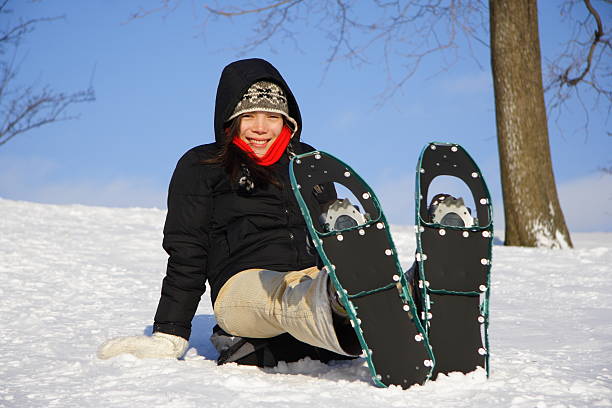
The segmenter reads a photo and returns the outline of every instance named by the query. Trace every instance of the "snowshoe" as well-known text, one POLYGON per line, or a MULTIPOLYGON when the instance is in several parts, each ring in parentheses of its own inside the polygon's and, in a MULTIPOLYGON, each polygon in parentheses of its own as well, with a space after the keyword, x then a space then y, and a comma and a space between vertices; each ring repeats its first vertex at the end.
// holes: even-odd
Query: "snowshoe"
POLYGON ((445 143, 431 143, 423 149, 418 162, 416 177, 416 226, 417 244, 416 260, 418 267, 418 277, 415 281, 420 293, 416 297, 423 300, 420 317, 436 359, 434 378, 440 373, 458 371, 466 373, 482 367, 489 371, 488 312, 493 231, 491 198, 479 168, 465 150, 458 145, 445 143), (455 176, 465 183, 473 195, 477 217, 473 218, 463 199, 444 194, 435 195, 428 207, 427 198, 430 185, 437 176, 455 176))
POLYGON ((406 389, 414 384, 421 384, 430 377, 434 363, 431 351, 409 290, 409 285, 400 265, 388 225, 378 200, 373 191, 349 166, 330 155, 319 151, 314 151, 294 157, 290 165, 290 176, 293 191, 299 204, 314 245, 328 273, 337 293, 338 299, 346 312, 357 337, 374 382, 378 386, 398 385, 406 389), (341 199, 332 204, 324 214, 315 196, 318 186, 328 183, 338 183, 350 191, 359 202, 359 208, 346 199, 341 199))

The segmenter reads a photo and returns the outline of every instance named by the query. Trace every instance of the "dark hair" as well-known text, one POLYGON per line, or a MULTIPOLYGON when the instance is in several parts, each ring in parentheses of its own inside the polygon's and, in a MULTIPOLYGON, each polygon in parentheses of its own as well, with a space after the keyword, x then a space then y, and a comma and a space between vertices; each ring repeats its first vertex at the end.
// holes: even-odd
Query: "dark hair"
MULTIPOLYGON (((253 158, 246 152, 241 149, 232 142, 233 138, 239 134, 240 128, 241 115, 230 121, 225 128, 225 137, 217 154, 211 158, 202 161, 203 164, 215 164, 223 166, 230 177, 231 183, 237 183, 241 178, 246 176, 253 183, 257 186, 262 187, 272 184, 281 189, 282 185, 272 170, 268 167, 257 164, 253 158)), ((286 121, 283 115, 283 120, 286 125, 286 121)))

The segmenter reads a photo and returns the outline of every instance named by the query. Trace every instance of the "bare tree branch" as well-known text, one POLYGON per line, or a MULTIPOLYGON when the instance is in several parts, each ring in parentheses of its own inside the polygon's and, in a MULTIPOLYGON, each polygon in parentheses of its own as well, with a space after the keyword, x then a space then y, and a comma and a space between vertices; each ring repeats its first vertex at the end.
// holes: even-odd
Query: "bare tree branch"
MULTIPOLYGON (((446 70, 458 60, 459 45, 467 44, 469 56, 480 65, 473 51, 473 43, 488 46, 486 42, 487 9, 486 0, 383 0, 357 1, 341 0, 327 1, 283 0, 236 0, 232 1, 216 1, 214 5, 203 5, 208 15, 223 19, 248 18, 254 35, 234 48, 239 50, 238 55, 252 51, 265 44, 273 48, 274 39, 292 40, 296 47, 300 44, 296 39, 298 35, 295 22, 300 21, 319 29, 330 42, 329 54, 326 58, 322 78, 324 79, 332 64, 339 60, 346 60, 352 63, 363 64, 385 62, 389 86, 379 96, 383 102, 401 88, 412 76, 423 59, 430 57, 438 52, 449 53, 451 57, 446 67, 441 67, 440 71, 446 70), (388 62, 396 55, 402 56, 405 62, 399 75, 397 67, 388 62), (312 14, 320 18, 315 24, 309 18, 312 14)), ((139 10, 131 15, 131 20, 162 11, 170 12, 178 7, 180 0, 158 0, 157 7, 139 10)))
MULTIPOLYGON (((405 87, 424 60, 437 56, 444 61, 433 75, 449 70, 461 57, 460 50, 468 50, 467 55, 482 68, 474 50, 475 45, 488 47, 488 13, 488 2, 484 0, 327 0, 222 0, 215 0, 212 5, 202 6, 207 13, 205 29, 214 21, 239 18, 252 28, 253 36, 233 46, 240 56, 265 44, 275 51, 276 40, 291 40, 296 48, 301 44, 298 38, 303 36, 298 27, 309 26, 315 28, 327 38, 329 46, 322 75, 322 82, 333 64, 341 59, 354 64, 384 64, 387 79, 386 86, 378 96, 379 106, 405 87)), ((607 21, 598 8, 608 7, 612 0, 564 0, 561 9, 576 29, 565 50, 553 61, 548 63, 546 78, 549 111, 561 111, 569 99, 580 99, 577 90, 581 87, 591 89, 596 96, 587 98, 597 104, 612 109, 611 62, 612 45, 609 32, 604 25, 607 21), (571 10, 578 5, 585 16, 582 20, 573 16, 580 14, 580 10, 571 10)), ((137 12, 133 16, 145 16, 163 9, 169 13, 178 7, 180 0, 158 0, 158 7, 137 12)), ((197 3, 203 0, 192 0, 197 3)))
POLYGON ((571 69, 569 66, 564 73, 562 80, 565 83, 570 86, 574 86, 583 80, 591 68, 592 61, 594 52, 597 46, 602 40, 603 34, 604 36, 603 26, 600 15, 593 7, 590 0, 584 0, 585 5, 589 12, 594 18, 596 20, 597 28, 595 31, 586 60, 586 66, 580 75, 574 78, 569 78, 571 69))
MULTIPOLYGON (((612 52, 612 46, 610 32, 606 31, 600 13, 593 5, 591 0, 566 0, 563 4, 561 10, 562 15, 571 20, 575 30, 564 51, 554 60, 548 63, 547 83, 544 90, 550 95, 549 110, 560 110, 570 99, 579 98, 578 89, 581 84, 595 92, 595 106, 599 106, 599 99, 603 98, 608 109, 608 115, 612 102, 612 90, 609 82, 612 75, 612 68, 609 63, 612 52), (583 4, 588 13, 585 19, 579 20, 572 17, 576 12, 572 9, 579 3, 583 4)), ((588 117, 588 107, 582 104, 585 116, 588 117)), ((612 4, 611 0, 603 0, 602 8, 605 4, 612 4)), ((588 127, 588 118, 585 126, 588 127)))
POLYGON ((214 9, 206 5, 205 8, 212 13, 228 17, 245 15, 246 14, 254 14, 269 10, 292 2, 297 2, 293 0, 283 0, 268 6, 264 7, 246 10, 242 10, 234 12, 225 11, 219 10, 214 9))
POLYGON ((154 14, 164 11, 166 16, 176 10, 180 6, 181 0, 159 0, 161 4, 157 7, 149 9, 145 9, 141 7, 136 11, 129 15, 128 20, 122 24, 126 24, 133 20, 141 19, 154 14))
POLYGON ((88 102, 95 100, 94 93, 91 88, 71 94, 57 93, 47 88, 37 92, 30 87, 22 91, 20 100, 15 99, 11 101, 7 108, 7 113, 0 128, 0 146, 4 144, 16 136, 47 124, 76 118, 79 116, 72 116, 65 114, 66 109, 72 104, 88 102))
MULTIPOLYGON (((15 25, 0 32, 0 54, 4 54, 5 47, 8 45, 16 45, 23 36, 33 31, 35 27, 38 23, 55 21, 64 18, 64 16, 56 16, 54 17, 40 18, 30 19, 25 21, 21 21, 15 25)), ((4 0, 0 6, 0 14, 10 14, 12 11, 6 8, 10 0, 4 0)))
MULTIPOLYGON (((77 118, 77 116, 68 114, 67 109, 71 105, 95 100, 95 95, 91 84, 87 89, 71 93, 55 92, 47 85, 38 90, 34 85, 24 86, 18 80, 18 67, 16 63, 19 45, 26 35, 32 32, 38 23, 48 22, 63 18, 63 16, 44 18, 36 18, 18 22, 14 25, 0 28, 0 55, 5 56, 7 48, 11 47, 13 51, 10 58, 5 57, 0 60, 0 146, 19 135, 51 123, 77 118)), ((0 5, 0 14, 7 14, 12 11, 6 8, 10 0, 4 0, 0 5)))
POLYGON ((211 14, 227 18, 247 15, 260 15, 252 26, 254 34, 251 40, 240 46, 243 50, 251 51, 264 43, 270 45, 275 37, 294 38, 295 34, 288 21, 306 20, 310 13, 320 15, 320 21, 315 26, 325 33, 331 44, 323 72, 323 79, 333 63, 342 59, 360 64, 384 61, 388 80, 387 87, 379 96, 382 103, 396 93, 412 76, 423 60, 439 52, 449 52, 453 55, 447 67, 441 67, 441 71, 451 66, 458 58, 459 41, 466 42, 472 51, 472 41, 486 46, 486 42, 481 39, 486 31, 486 6, 483 0, 412 0, 408 1, 390 0, 373 0, 375 13, 364 13, 364 3, 344 0, 326 1, 278 0, 266 5, 246 7, 240 7, 241 0, 235 0, 230 6, 225 0, 220 7, 204 6, 211 14), (396 74, 397 68, 388 62, 396 55, 402 56, 405 62, 400 74, 396 74))

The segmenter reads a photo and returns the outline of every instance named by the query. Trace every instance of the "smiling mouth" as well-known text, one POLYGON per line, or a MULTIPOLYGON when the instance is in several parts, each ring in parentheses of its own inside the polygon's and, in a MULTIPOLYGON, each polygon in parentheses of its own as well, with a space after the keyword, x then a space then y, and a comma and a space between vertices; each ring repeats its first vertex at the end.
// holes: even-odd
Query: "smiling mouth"
POLYGON ((266 145, 269 141, 271 139, 262 139, 264 140, 259 139, 255 139, 247 138, 247 139, 251 145, 258 147, 262 147, 266 145))

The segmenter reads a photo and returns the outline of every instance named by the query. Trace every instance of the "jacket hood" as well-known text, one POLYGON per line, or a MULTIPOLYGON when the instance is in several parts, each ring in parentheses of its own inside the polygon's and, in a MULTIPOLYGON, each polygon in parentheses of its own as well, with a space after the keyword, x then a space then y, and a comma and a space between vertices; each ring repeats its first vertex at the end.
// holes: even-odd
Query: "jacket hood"
POLYGON ((293 135, 293 140, 299 141, 302 127, 302 122, 299 108, 294 96, 286 82, 276 68, 268 62, 262 59, 255 58, 236 61, 226 66, 223 71, 220 78, 216 96, 214 121, 215 135, 215 139, 217 143, 222 143, 226 137, 224 131, 224 125, 226 121, 231 115, 235 107, 249 87, 257 81, 266 80, 273 82, 281 86, 287 99, 289 114, 298 124, 298 131, 293 135))

